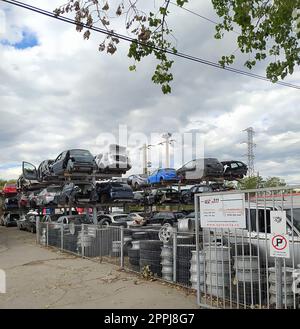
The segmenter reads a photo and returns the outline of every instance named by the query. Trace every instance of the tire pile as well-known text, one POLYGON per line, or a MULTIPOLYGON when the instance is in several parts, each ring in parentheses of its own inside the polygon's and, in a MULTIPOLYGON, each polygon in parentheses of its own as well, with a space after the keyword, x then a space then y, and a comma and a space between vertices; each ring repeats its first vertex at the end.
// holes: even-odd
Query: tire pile
MULTIPOLYGON (((196 250, 196 246, 192 244, 178 244, 177 247, 177 251, 176 276, 176 280, 177 282, 185 285, 185 286, 189 286, 191 285, 190 278, 190 261, 192 257, 192 251, 196 250)), ((184 239, 187 240, 189 239, 184 239)))
POLYGON ((262 268, 259 273, 258 269, 261 268, 261 264, 259 264, 257 254, 258 256, 257 246, 247 243, 245 244, 240 243, 236 244, 231 244, 231 253, 234 261, 233 266, 233 271, 235 274, 235 278, 234 283, 232 287, 232 296, 233 300, 241 304, 252 305, 259 304, 261 294, 261 302, 265 301, 267 288, 266 283, 264 270, 262 268))
POLYGON ((158 240, 143 240, 141 241, 140 242, 140 270, 143 270, 145 266, 149 266, 150 271, 152 272, 154 276, 162 277, 161 252, 161 247, 163 246, 163 242, 162 242, 158 240))

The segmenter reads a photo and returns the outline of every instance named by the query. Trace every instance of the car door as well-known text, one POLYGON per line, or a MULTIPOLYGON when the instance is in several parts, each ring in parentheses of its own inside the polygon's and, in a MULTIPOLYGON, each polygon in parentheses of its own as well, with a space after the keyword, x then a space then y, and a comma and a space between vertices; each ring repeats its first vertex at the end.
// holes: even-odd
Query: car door
POLYGON ((148 178, 149 183, 151 184, 155 183, 156 176, 158 171, 156 169, 148 178))
POLYGON ((188 180, 193 180, 199 178, 198 175, 196 165, 196 160, 193 160, 189 162, 184 166, 185 176, 185 178, 188 180))
POLYGON ((52 166, 52 169, 55 174, 62 174, 64 170, 63 166, 63 162, 66 152, 64 152, 60 154, 56 159, 52 166))
POLYGON ((35 166, 32 164, 28 162, 23 161, 22 163, 22 167, 23 177, 28 180, 37 180, 38 178, 37 170, 35 166))

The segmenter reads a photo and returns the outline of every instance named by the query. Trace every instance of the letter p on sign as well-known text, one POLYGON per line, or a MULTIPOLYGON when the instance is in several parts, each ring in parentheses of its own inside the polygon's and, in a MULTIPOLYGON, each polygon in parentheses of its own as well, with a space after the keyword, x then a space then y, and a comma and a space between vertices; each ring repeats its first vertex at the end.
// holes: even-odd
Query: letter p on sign
POLYGON ((6 293, 6 276, 5 271, 4 271, 0 269, 0 294, 3 293, 3 294, 6 293))

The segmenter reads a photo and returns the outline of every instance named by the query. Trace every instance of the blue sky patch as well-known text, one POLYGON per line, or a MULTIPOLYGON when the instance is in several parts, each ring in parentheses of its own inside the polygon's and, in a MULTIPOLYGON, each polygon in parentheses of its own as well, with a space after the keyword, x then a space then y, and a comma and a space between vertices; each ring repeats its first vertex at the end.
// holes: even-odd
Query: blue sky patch
POLYGON ((9 45, 17 49, 22 49, 31 48, 36 46, 39 44, 38 41, 36 34, 30 31, 26 30, 22 31, 22 38, 20 41, 15 43, 11 43, 7 40, 0 40, 0 43, 4 45, 9 45))

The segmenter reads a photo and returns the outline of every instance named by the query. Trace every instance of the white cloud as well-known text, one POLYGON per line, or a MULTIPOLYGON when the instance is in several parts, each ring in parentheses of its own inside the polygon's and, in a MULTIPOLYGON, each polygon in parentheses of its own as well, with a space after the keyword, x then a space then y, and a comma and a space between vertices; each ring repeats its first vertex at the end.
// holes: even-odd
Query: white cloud
MULTIPOLYGON (((242 159, 247 147, 240 143, 246 139, 245 128, 252 125, 256 131, 256 169, 265 176, 275 175, 286 177, 290 182, 300 180, 298 172, 300 135, 300 120, 298 114, 298 97, 299 91, 236 75, 192 62, 175 58, 173 91, 171 95, 162 95, 159 87, 152 84, 151 75, 156 63, 149 58, 139 65, 136 72, 130 73, 127 67, 132 63, 126 56, 128 44, 121 42, 117 53, 113 56, 102 54, 97 49, 104 36, 93 33, 90 41, 85 41, 73 26, 17 8, 6 6, 9 10, 7 16, 6 38, 12 41, 18 41, 24 27, 36 33, 39 43, 38 47, 22 50, 0 44, 0 150, 0 164, 7 164, 24 160, 39 164, 42 160, 56 157, 62 150, 73 147, 87 148, 95 153, 99 152, 96 143, 97 136, 104 132, 116 133, 119 124, 126 124, 130 132, 142 132, 149 136, 153 132, 183 132, 195 130, 205 134, 206 155, 224 159, 242 159)), ((177 39, 178 49, 193 55, 217 61, 220 56, 235 49, 234 39, 237 35, 230 35, 222 42, 213 39, 214 26, 189 13, 173 7, 175 13, 170 22, 177 39)), ((190 2, 188 7, 215 20, 210 1, 190 2)), ((45 1, 29 0, 31 4, 51 10, 63 3, 59 0, 45 1)), ((17 177, 19 171, 15 168, 0 171, 0 177, 7 178, 17 177)), ((299 84, 300 76, 298 71, 292 78, 293 82, 299 84)), ((136 162, 133 170, 141 170, 141 164, 136 162)), ((236 65, 242 65, 241 58, 236 65)))

